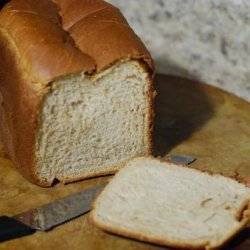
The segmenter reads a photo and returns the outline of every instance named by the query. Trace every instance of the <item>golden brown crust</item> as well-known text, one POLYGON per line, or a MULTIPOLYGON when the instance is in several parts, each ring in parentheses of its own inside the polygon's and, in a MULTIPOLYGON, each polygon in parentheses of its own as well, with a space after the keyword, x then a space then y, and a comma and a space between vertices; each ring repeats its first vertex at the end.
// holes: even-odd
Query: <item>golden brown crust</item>
POLYGON ((151 74, 151 71, 150 73, 148 67, 145 63, 141 62, 140 65, 144 68, 145 72, 148 72, 148 112, 149 112, 147 124, 144 125, 147 127, 147 136, 148 140, 147 141, 148 151, 148 155, 152 155, 153 153, 153 138, 154 120, 155 115, 154 108, 154 99, 156 95, 156 91, 152 83, 153 82, 154 74, 151 74))
POLYGON ((119 60, 128 58, 132 58, 144 61, 152 73, 154 70, 154 66, 152 58, 144 45, 129 26, 126 20, 120 11, 112 5, 101 0, 63 0, 65 1, 57 0, 53 0, 57 5, 60 10, 60 15, 61 13, 63 27, 74 40, 79 49, 86 54, 91 56, 96 63, 97 71, 102 70, 119 60))
POLYGON ((1 132, 7 154, 13 161, 20 172, 30 180, 34 178, 32 154, 34 142, 34 136, 37 124, 36 125, 34 114, 35 114, 41 98, 41 94, 43 90, 40 86, 33 86, 27 76, 26 73, 16 59, 15 51, 12 44, 8 40, 7 35, 0 30, 0 52, 1 50, 0 64, 5 66, 0 68, 0 83, 1 81, 0 89, 2 97, 2 100, 0 108, 0 120, 1 132))
POLYGON ((127 58, 132 58, 145 61, 150 69, 153 70, 153 62, 146 48, 128 25, 125 19, 118 9, 107 3, 101 0, 75 0, 59 1, 44 0, 40 1, 36 0, 12 0, 0 11, 0 29, 4 29, 9 35, 16 48, 25 69, 33 82, 45 82, 45 84, 57 77, 77 72, 84 72, 104 69, 119 60, 127 58))
POLYGON ((4 11, 9 13, 22 12, 38 15, 50 21, 59 25, 60 25, 60 17, 57 10, 55 5, 50 4, 50 0, 32 1, 34 0, 20 1, 16 0, 11 2, 11 4, 6 5, 4 11))
POLYGON ((93 58, 95 58, 96 66, 97 71, 100 71, 110 66, 116 62, 123 59, 131 58, 141 60, 146 62, 149 66, 151 63, 151 58, 144 56, 145 48, 138 37, 134 34, 131 28, 125 25, 113 22, 106 22, 88 23, 80 21, 69 30, 69 32, 74 39, 78 47, 83 50, 89 55, 93 58), (97 45, 95 41, 99 40, 101 43, 97 45))
POLYGON ((56 23, 52 21, 52 15, 55 20, 59 20, 59 16, 53 4, 48 1, 42 1, 44 4, 43 8, 48 7, 48 13, 42 11, 41 2, 37 8, 33 1, 29 0, 30 1, 18 1, 19 5, 14 1, 10 1, 0 13, 0 29, 4 32, 8 33, 9 37, 8 42, 13 44, 16 49, 16 59, 19 59, 30 80, 35 83, 40 82, 47 84, 56 77, 82 71, 84 72, 94 70, 95 68, 95 64, 92 58, 78 50, 75 46, 73 39, 56 23), (21 3, 23 2, 25 3, 23 9, 21 3), (28 8, 29 5, 29 11, 22 10, 28 8))
MULTIPOLYGON (((98 12, 107 8, 112 9, 114 9, 114 7, 108 3, 103 1, 97 0, 81 0, 83 1, 75 0, 68 1, 53 0, 53 2, 57 4, 60 10, 60 13, 62 17, 62 23, 65 30, 67 30, 79 21, 88 16, 92 14, 94 14, 94 15, 98 12)), ((110 18, 115 18, 112 16, 110 16, 110 18)), ((124 20, 126 22, 125 18, 122 17, 124 20)))
POLYGON ((88 16, 74 24, 68 31, 70 35, 74 40, 78 48, 94 59, 96 64, 96 70, 100 71, 110 66, 116 62, 123 59, 131 58, 140 60, 146 63, 149 69, 152 71, 154 70, 153 62, 147 50, 141 41, 134 32, 123 20, 116 9, 107 8, 88 16), (109 19, 110 15, 114 17, 115 20, 109 19), (99 40, 99 44, 95 42, 99 40))
MULTIPOLYGON (((3 66, 0 70, 0 91, 2 95, 3 103, 0 109, 1 122, 1 131, 8 154, 23 175, 32 182, 41 186, 49 186, 53 183, 48 180, 39 180, 35 172, 35 159, 34 149, 40 105, 45 95, 49 90, 51 82, 59 77, 78 72, 96 72, 108 67, 120 60, 127 59, 137 59, 146 63, 150 81, 153 69, 153 62, 148 52, 140 40, 134 33, 119 10, 111 5, 101 0, 12 0, 0 11, 0 62, 3 66)), ((69 180, 62 180, 62 182, 68 182, 97 175, 92 174, 69 180)), ((116 171, 111 169, 107 174, 116 171)), ((151 137, 151 130, 147 135, 151 137)))
POLYGON ((237 181, 241 183, 243 183, 248 187, 250 188, 250 180, 242 176, 236 171, 234 171, 234 172, 228 175, 228 177, 232 178, 237 181))

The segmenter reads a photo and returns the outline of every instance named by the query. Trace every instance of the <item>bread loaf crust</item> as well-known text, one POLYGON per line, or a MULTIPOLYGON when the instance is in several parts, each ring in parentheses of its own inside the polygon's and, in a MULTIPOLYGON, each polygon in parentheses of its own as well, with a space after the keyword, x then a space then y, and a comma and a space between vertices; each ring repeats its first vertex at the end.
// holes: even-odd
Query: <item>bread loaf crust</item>
POLYGON ((30 83, 28 78, 18 62, 15 58, 13 51, 13 45, 7 41, 7 35, 0 31, 0 51, 1 49, 0 64, 5 66, 0 68, 1 95, 2 97, 0 109, 0 123, 1 133, 7 155, 11 158, 18 170, 28 179, 34 179, 33 167, 21 167, 24 166, 33 166, 32 154, 33 150, 32 145, 34 145, 36 126, 36 122, 35 118, 37 109, 43 92, 30 83), (9 74, 4 74, 3 70, 4 70, 9 74))
MULTIPOLYGON (((0 11, 0 65, 0 90, 1 94, 0 121, 0 129, 7 153, 23 176, 35 184, 46 187, 53 183, 39 180, 36 174, 36 162, 34 148, 38 124, 39 110, 44 96, 50 91, 50 87, 54 80, 67 75, 79 72, 94 74, 107 68, 118 61, 128 59, 136 59, 142 63, 149 76, 149 83, 152 89, 152 80, 154 68, 153 62, 147 49, 129 26, 119 10, 111 5, 101 0, 12 0, 0 11)), ((149 119, 150 128, 148 134, 149 148, 152 148, 152 123, 153 112, 151 108, 149 119)), ((149 102, 152 107, 153 91, 149 95, 149 102)))
POLYGON ((118 9, 111 5, 101 0, 85 0, 81 1, 77 0, 72 1, 66 0, 63 1, 59 0, 52 0, 58 5, 62 19, 62 23, 63 27, 74 40, 77 47, 83 52, 92 57, 96 64, 96 70, 99 71, 104 69, 110 66, 119 60, 129 58, 138 59, 146 63, 148 70, 154 70, 153 62, 151 57, 145 46, 130 27, 126 20, 118 9))

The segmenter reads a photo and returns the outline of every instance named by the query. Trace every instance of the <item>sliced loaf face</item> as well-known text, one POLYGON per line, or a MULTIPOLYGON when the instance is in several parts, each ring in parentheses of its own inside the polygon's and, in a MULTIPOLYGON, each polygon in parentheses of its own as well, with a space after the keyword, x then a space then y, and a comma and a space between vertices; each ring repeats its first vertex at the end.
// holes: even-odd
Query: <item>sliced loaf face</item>
POLYGON ((170 246, 190 249, 197 248, 210 249, 220 247, 244 227, 250 220, 249 215, 250 193, 250 189, 234 180, 218 175, 211 175, 197 170, 160 161, 152 158, 140 157, 129 162, 126 167, 120 170, 94 203, 94 208, 91 213, 91 220, 99 227, 110 232, 149 242, 170 246))
POLYGON ((117 63, 106 70, 91 77, 84 74, 75 74, 70 77, 60 79, 52 83, 51 90, 44 97, 41 105, 36 144, 37 176, 41 181, 52 183, 55 178, 65 183, 70 181, 103 174, 112 173, 123 166, 126 161, 132 157, 145 155, 150 153, 151 142, 150 121, 151 112, 150 107, 150 80, 147 73, 139 62, 134 60, 126 60, 117 63))

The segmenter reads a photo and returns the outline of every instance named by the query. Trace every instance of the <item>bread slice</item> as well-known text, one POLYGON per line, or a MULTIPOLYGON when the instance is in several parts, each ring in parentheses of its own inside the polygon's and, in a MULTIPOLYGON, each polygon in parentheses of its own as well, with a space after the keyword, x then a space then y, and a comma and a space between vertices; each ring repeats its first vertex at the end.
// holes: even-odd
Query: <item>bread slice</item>
POLYGON ((250 189, 234 180, 220 175, 212 175, 190 168, 159 161, 161 160, 144 157, 140 157, 132 160, 123 169, 118 172, 94 203, 94 207, 90 215, 91 221, 99 227, 109 232, 141 240, 168 246, 192 249, 211 249, 221 247, 238 232, 244 228, 250 220, 249 212, 250 196, 250 189))
POLYGON ((8 155, 22 175, 35 184, 46 187, 51 186, 55 178, 61 182, 66 183, 90 177, 113 173, 124 165, 126 161, 132 157, 150 154, 152 148, 153 88, 152 81, 154 69, 152 58, 141 41, 129 26, 119 9, 101 0, 10 0, 0 12, 0 132, 8 155))

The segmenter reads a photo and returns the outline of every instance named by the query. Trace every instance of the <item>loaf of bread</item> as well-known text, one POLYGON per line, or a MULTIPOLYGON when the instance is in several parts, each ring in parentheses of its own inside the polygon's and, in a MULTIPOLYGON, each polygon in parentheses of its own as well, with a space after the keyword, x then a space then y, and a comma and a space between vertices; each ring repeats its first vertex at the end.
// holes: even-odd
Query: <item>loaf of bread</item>
POLYGON ((99 227, 107 231, 140 240, 168 246, 191 249, 211 249, 221 247, 238 232, 247 226, 250 221, 250 188, 230 178, 224 177, 220 175, 213 175, 183 166, 176 165, 148 157, 140 157, 130 161, 123 169, 118 172, 108 185, 98 197, 94 204, 94 208, 90 214, 90 218, 93 223, 99 227))
POLYGON ((101 0, 12 0, 4 6, 0 13, 0 128, 6 151, 22 175, 32 182, 41 186, 51 186, 54 180, 66 183, 90 177, 112 173, 119 169, 132 157, 151 154, 152 144, 152 107, 153 91, 152 87, 153 63, 149 53, 143 44, 130 27, 118 9, 101 0))

